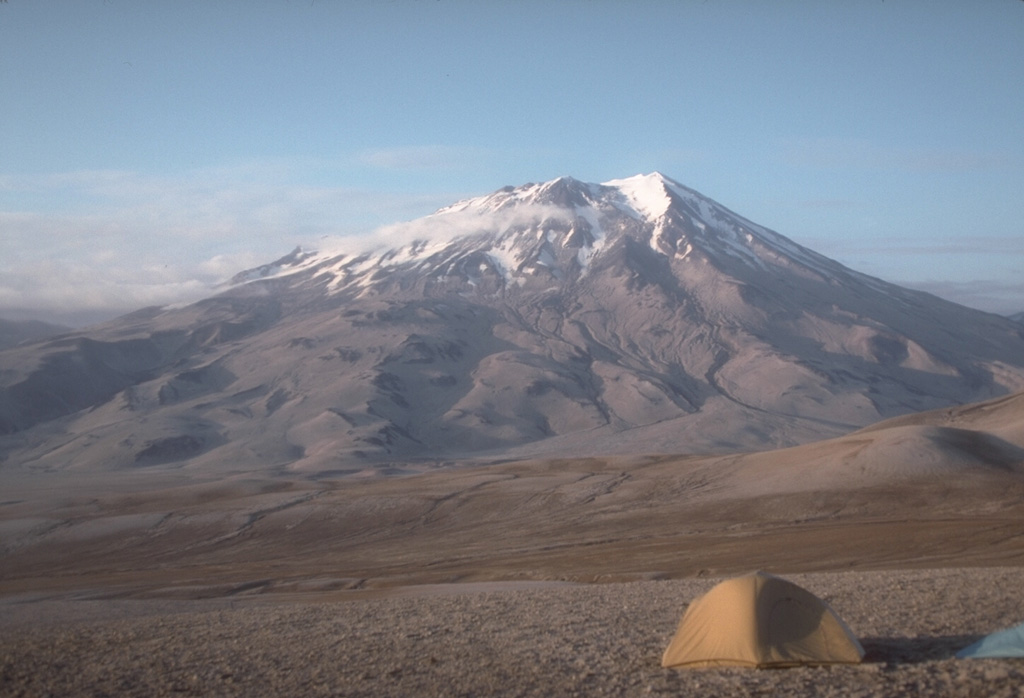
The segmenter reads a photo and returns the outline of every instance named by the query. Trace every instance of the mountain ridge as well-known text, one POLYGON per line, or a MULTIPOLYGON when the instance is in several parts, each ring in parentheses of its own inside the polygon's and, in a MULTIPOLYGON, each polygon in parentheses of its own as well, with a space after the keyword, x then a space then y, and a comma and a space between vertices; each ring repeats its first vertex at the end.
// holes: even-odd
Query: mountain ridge
POLYGON ((71 327, 35 320, 11 320, 0 317, 0 350, 13 347, 24 342, 30 342, 46 338, 69 331, 71 327))

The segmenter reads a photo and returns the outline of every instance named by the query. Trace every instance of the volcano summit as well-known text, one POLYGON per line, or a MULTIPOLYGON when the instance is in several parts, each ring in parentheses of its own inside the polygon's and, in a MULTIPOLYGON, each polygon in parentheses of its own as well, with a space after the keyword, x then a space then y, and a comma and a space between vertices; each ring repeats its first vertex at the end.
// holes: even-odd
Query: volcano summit
POLYGON ((1024 388, 1024 330, 1020 324, 863 275, 766 229, 658 173, 594 184, 567 178, 499 190, 387 230, 391 244, 374 246, 342 240, 339 250, 295 251, 273 263, 239 274, 223 293, 182 309, 144 309, 103 325, 0 353, 0 455, 41 468, 212 467, 229 471, 284 470, 337 473, 452 458, 754 450, 799 444, 845 433, 888 417, 985 399, 1024 388))

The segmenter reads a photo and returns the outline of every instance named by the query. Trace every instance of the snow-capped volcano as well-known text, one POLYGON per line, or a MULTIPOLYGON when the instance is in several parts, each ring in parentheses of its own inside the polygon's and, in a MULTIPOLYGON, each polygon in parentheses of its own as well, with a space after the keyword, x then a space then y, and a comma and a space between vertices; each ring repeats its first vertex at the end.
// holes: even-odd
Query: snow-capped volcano
POLYGON ((425 276, 434 272, 435 281, 453 274, 467 280, 498 275, 506 291, 537 286, 537 278, 567 280, 584 275, 608 241, 639 243, 670 260, 689 260, 690 264, 713 263, 732 265, 739 262, 763 271, 767 265, 797 266, 814 275, 849 275, 849 270, 739 216, 711 200, 658 173, 591 185, 565 176, 546 183, 504 188, 491 194, 458 202, 422 219, 388 228, 386 238, 371 246, 348 240, 340 241, 341 250, 329 248, 319 253, 296 251, 279 262, 235 277, 238 282, 273 276, 279 278, 312 270, 333 276, 331 292, 364 286, 381 278, 383 269, 410 269, 425 276), (469 255, 480 264, 467 267, 469 255))
POLYGON ((174 463, 351 471, 372 463, 478 455, 724 451, 796 444, 839 434, 899 414, 978 400, 1024 388, 1024 332, 1019 324, 857 273, 745 218, 658 173, 594 184, 568 178, 504 189, 453 204, 425 218, 391 227, 373 241, 340 240, 318 251, 297 250, 273 263, 239 274, 228 291, 184 309, 136 313, 102 327, 33 347, 30 353, 6 352, 0 389, 0 433, 7 432, 6 456, 59 467, 174 463), (67 437, 29 440, 24 434, 57 425, 67 437))

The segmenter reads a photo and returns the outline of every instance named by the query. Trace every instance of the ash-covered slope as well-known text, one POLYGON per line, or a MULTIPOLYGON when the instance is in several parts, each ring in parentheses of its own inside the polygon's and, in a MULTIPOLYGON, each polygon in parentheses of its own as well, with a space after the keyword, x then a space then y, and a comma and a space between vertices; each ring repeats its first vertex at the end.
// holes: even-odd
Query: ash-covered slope
POLYGON ((234 469, 282 467, 324 471, 359 471, 368 464, 490 455, 728 451, 793 445, 843 433, 895 415, 991 398, 1024 387, 1024 330, 1016 323, 861 275, 771 232, 657 173, 593 185, 566 178, 504 190, 457 204, 390 231, 391 244, 294 253, 237 277, 229 291, 185 309, 143 311, 90 331, 0 355, 0 430, 7 459, 41 467, 120 467, 177 463, 234 469))

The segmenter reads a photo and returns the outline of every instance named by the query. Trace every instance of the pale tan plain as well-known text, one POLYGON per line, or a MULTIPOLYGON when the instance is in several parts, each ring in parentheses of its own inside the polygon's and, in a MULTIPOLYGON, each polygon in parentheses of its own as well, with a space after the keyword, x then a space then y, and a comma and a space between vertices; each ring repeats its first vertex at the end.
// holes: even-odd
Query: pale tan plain
POLYGON ((904 418, 834 440, 776 452, 712 458, 646 457, 530 461, 437 469, 408 477, 319 480, 282 475, 259 479, 159 470, 104 475, 3 470, 0 503, 0 695, 129 695, 547 696, 551 695, 1018 696, 1024 683, 1022 660, 955 660, 952 653, 985 634, 1024 621, 1021 581, 1024 564, 1024 398, 1020 394, 981 405, 904 418), (722 578, 759 569, 783 575, 827 601, 859 637, 867 653, 863 665, 775 670, 719 669, 688 671, 661 669, 660 658, 689 602, 722 578))

